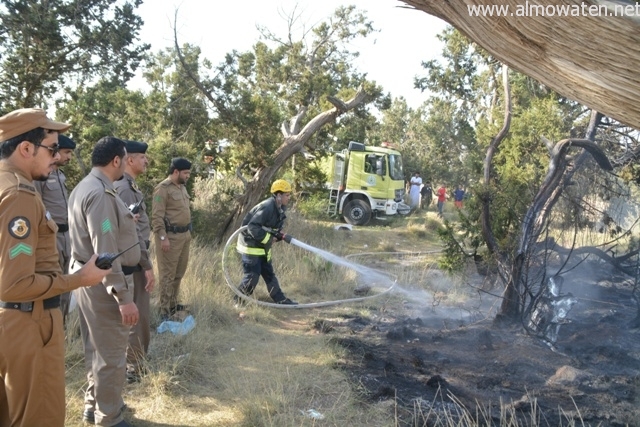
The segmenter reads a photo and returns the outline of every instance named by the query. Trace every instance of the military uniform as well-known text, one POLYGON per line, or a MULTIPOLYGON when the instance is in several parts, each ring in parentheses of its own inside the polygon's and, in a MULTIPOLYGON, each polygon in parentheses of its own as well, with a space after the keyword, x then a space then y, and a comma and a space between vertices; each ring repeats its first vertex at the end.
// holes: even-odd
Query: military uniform
POLYGON ((56 225, 53 219, 49 216, 30 179, 17 169, 0 162, 0 305, 0 373, 3 383, 0 387, 0 426, 63 426, 65 418, 64 335, 58 295, 81 287, 80 276, 62 276, 56 248, 56 225))
POLYGON ((152 224, 159 276, 160 307, 161 315, 165 317, 175 313, 178 306, 178 296, 181 280, 186 271, 188 263, 191 238, 191 215, 189 207, 189 195, 184 185, 176 185, 168 178, 156 186, 154 191, 152 211, 152 224), (161 245, 163 239, 169 239, 170 248, 168 252, 162 252, 161 245))
MULTIPOLYGON (((80 315, 81 331, 85 352, 85 366, 87 371, 88 385, 85 395, 85 411, 93 411, 96 424, 110 426, 122 421, 122 390, 125 382, 126 364, 125 354, 130 328, 123 324, 119 306, 133 302, 133 292, 125 278, 123 266, 134 267, 139 263, 141 250, 139 244, 114 261, 111 272, 103 281, 103 285, 78 289, 76 293, 80 315)), ((139 242, 133 215, 117 193, 108 177, 97 168, 93 168, 89 175, 82 180, 72 192, 69 201, 69 221, 72 251, 71 271, 75 271, 95 253, 118 253, 139 242)))
POLYGON ((131 328, 127 350, 127 371, 139 372, 142 361, 147 353, 150 341, 150 297, 145 288, 147 283, 145 271, 153 268, 148 252, 150 235, 150 222, 145 204, 143 200, 144 195, 138 187, 133 177, 125 172, 123 179, 115 182, 114 184, 119 196, 130 208, 141 202, 139 216, 136 226, 141 244, 141 255, 140 262, 131 274, 134 285, 134 294, 133 298, 139 311, 139 319, 137 324, 131 328))
MULTIPOLYGON (((51 217, 55 222, 58 228, 56 236, 59 261, 63 273, 68 273, 71 253, 71 245, 69 233, 68 218, 68 191, 66 185, 66 176, 59 168, 51 172, 47 181, 33 181, 34 186, 40 195, 45 206, 51 217)), ((61 295, 61 308, 64 318, 68 313, 70 298, 70 292, 61 295)))

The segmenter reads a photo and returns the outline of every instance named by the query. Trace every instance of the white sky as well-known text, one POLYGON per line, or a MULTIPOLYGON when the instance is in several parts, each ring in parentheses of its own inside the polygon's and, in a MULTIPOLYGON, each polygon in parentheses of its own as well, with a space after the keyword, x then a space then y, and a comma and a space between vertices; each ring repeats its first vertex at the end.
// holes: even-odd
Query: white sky
POLYGON ((426 95, 413 88, 413 80, 416 75, 425 75, 420 62, 438 57, 442 49, 441 42, 434 37, 446 27, 444 22, 423 12, 401 8, 405 4, 396 0, 226 0, 146 0, 137 11, 145 23, 140 34, 142 42, 151 43, 153 52, 172 45, 174 12, 178 7, 178 37, 181 44, 186 42, 200 46, 204 56, 216 65, 223 60, 225 54, 235 49, 241 52, 248 51, 260 36, 255 25, 267 27, 271 32, 283 36, 288 28, 283 16, 289 15, 296 5, 302 13, 301 22, 308 27, 325 19, 339 6, 354 5, 360 10, 364 10, 376 29, 381 30, 354 45, 361 55, 356 64, 359 70, 366 73, 394 97, 404 96, 411 107, 417 107, 426 99, 426 95))

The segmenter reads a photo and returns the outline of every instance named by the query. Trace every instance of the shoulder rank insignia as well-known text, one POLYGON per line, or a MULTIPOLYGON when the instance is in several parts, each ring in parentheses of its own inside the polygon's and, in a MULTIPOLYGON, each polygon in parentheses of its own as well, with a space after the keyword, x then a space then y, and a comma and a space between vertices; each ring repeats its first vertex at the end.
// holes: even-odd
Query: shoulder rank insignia
POLYGON ((19 183, 18 188, 21 190, 26 190, 26 191, 35 193, 35 187, 32 186, 27 184, 21 183, 19 183))
POLYGON ((25 217, 20 216, 14 218, 10 221, 8 226, 9 232, 11 236, 17 239, 24 239, 29 236, 30 232, 30 224, 29 220, 25 217))
POLYGON ((106 193, 111 195, 115 197, 117 196, 117 190, 115 189, 109 189, 105 188, 105 191, 106 193))
POLYGON ((136 192, 140 193, 141 191, 134 180, 133 179, 129 179, 130 188, 135 192, 136 192))

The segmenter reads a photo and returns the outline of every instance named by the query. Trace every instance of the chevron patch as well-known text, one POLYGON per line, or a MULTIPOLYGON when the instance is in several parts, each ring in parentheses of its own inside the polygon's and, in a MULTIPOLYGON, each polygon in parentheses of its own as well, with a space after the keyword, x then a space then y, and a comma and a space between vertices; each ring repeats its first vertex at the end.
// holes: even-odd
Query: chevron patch
POLYGON ((110 221, 108 218, 104 220, 101 227, 102 229, 102 234, 104 234, 108 233, 112 231, 112 226, 110 221))
POLYGON ((32 256, 33 254, 33 250, 31 246, 24 243, 20 243, 9 249, 11 250, 9 251, 10 259, 14 259, 15 258, 21 254, 24 254, 28 256, 32 256))

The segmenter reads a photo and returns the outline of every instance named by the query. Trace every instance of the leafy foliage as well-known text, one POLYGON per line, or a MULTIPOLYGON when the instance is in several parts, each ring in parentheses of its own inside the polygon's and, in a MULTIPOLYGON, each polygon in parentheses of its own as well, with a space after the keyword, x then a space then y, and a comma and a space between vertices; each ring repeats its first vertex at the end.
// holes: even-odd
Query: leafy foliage
POLYGON ((14 0, 3 2, 0 11, 0 113, 4 114, 16 108, 46 105, 46 101, 59 90, 62 84, 74 79, 82 83, 100 78, 122 85, 132 77, 149 45, 135 43, 143 22, 134 12, 143 0, 123 1, 101 0, 95 1, 41 0, 14 0))

